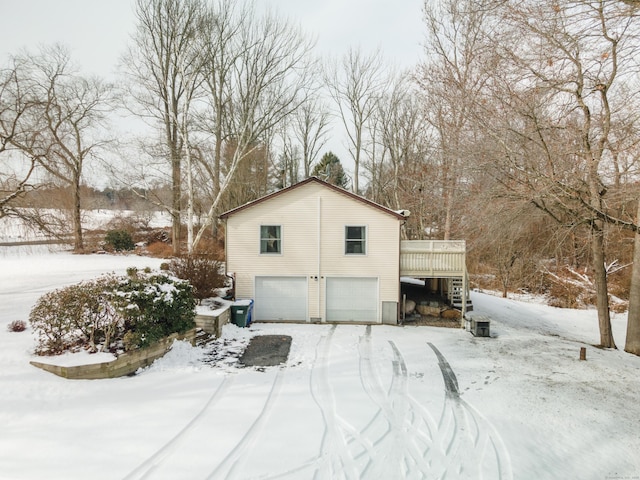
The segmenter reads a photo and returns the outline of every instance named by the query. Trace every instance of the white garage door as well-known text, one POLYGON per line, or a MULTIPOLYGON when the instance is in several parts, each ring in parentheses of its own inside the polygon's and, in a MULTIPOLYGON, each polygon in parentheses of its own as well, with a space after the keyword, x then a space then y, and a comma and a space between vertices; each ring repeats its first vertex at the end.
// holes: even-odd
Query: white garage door
POLYGON ((307 294, 308 290, 306 277, 282 277, 270 276, 268 277, 256 277, 254 307, 253 315, 255 320, 275 321, 279 320, 306 321, 307 317, 307 294))
POLYGON ((377 322, 378 318, 377 312, 378 296, 378 279, 374 277, 357 278, 355 277, 328 277, 326 283, 327 294, 326 307, 326 315, 327 321, 377 322))

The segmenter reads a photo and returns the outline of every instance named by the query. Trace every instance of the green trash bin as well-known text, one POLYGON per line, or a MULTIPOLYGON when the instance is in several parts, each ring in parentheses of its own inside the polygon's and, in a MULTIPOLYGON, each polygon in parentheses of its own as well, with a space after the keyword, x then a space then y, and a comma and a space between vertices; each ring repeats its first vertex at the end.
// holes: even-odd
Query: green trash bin
POLYGON ((240 327, 247 327, 249 324, 253 301, 251 300, 238 300, 231 305, 231 310, 232 322, 236 325, 240 327))

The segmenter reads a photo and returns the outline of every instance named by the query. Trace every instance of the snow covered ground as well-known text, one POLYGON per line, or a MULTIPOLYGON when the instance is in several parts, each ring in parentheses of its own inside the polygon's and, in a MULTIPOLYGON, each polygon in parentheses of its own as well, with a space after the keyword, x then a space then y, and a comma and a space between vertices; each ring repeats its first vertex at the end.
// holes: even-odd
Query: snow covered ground
MULTIPOLYGON (((596 349, 598 338, 595 312, 565 310, 473 293, 475 313, 491 317, 492 338, 475 338, 463 330, 420 327, 253 324, 249 330, 227 325, 222 339, 205 349, 178 342, 170 353, 133 377, 94 381, 69 381, 29 366, 34 341, 30 332, 12 333, 5 328, 12 320, 27 319, 31 306, 44 291, 109 272, 123 273, 128 266, 159 266, 160 260, 134 256, 79 255, 43 252, 38 248, 0 248, 0 479, 243 479, 247 478, 283 479, 405 479, 640 479, 640 358, 622 352, 596 349), (234 360, 253 334, 285 334, 294 337, 287 366, 262 369, 239 368, 234 360), (579 361, 579 350, 587 346, 587 361, 579 361)), ((617 344, 624 346, 625 316, 613 318, 617 344)))
MULTIPOLYGON (((147 225, 152 228, 157 228, 166 226, 171 224, 171 220, 166 212, 150 211, 142 213, 138 213, 128 210, 111 210, 100 209, 96 210, 82 210, 82 220, 83 228, 88 230, 97 229, 104 229, 108 228, 109 223, 116 215, 123 219, 128 218, 132 219, 147 225)), ((19 218, 9 217, 4 217, 0 219, 0 243, 5 243, 35 241, 45 241, 50 240, 50 237, 43 233, 35 230, 19 218)), ((46 210, 42 212, 53 216, 54 217, 64 219, 64 213, 58 210, 46 210)))

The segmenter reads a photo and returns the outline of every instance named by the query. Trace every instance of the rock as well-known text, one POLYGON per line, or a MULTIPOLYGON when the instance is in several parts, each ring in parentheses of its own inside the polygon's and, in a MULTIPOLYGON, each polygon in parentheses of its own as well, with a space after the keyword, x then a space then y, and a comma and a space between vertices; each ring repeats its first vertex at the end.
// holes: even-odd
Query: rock
POLYGON ((412 300, 408 299, 405 302, 405 304, 404 313, 407 315, 412 314, 415 310, 416 306, 416 302, 412 300))
POLYGON ((457 310, 453 309, 446 309, 448 310, 444 310, 441 314, 442 317, 446 319, 452 319, 450 320, 456 319, 460 319, 461 317, 461 312, 457 310))
POLYGON ((431 306, 429 304, 425 303, 421 303, 417 305, 416 309, 421 315, 426 316, 439 317, 440 315, 440 308, 431 306))

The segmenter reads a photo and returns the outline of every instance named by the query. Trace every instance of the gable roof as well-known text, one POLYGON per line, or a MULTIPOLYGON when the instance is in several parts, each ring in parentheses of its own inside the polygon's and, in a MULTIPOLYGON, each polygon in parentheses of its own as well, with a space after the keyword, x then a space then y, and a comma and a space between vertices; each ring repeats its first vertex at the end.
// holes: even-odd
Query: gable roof
POLYGON ((405 217, 402 213, 390 209, 365 198, 348 191, 342 188, 324 181, 314 176, 308 178, 293 185, 277 191, 223 213, 218 218, 225 219, 243 210, 247 209, 293 190, 301 187, 310 183, 316 183, 324 187, 335 191, 352 199, 374 208, 399 219, 404 219, 405 217))

